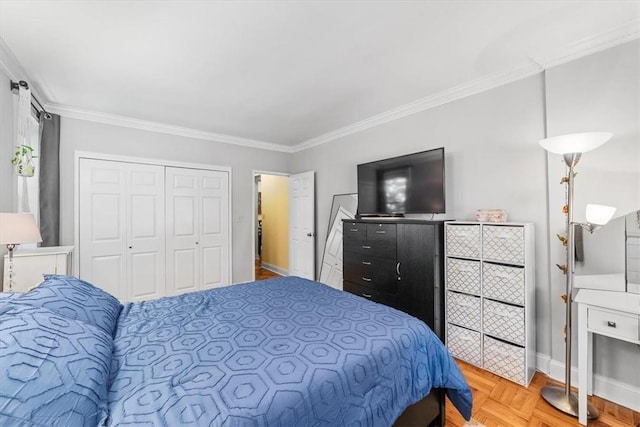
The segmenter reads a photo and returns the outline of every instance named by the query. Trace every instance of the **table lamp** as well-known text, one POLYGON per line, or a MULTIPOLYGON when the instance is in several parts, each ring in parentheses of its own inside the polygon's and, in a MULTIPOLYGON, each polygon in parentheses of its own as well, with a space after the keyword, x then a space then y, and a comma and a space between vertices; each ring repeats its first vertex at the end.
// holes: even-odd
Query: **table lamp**
POLYGON ((6 244, 9 256, 8 272, 9 282, 8 290, 11 291, 13 287, 13 280, 14 276, 13 267, 13 251, 17 244, 42 242, 42 238, 40 232, 33 216, 31 213, 0 213, 0 244, 6 244))

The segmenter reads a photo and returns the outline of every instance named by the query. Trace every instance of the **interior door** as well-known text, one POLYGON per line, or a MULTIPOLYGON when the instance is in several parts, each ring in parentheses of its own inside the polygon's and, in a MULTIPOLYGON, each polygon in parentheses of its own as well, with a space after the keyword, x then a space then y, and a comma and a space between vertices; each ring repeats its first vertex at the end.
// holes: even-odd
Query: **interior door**
POLYGON ((325 247, 323 259, 323 264, 321 270, 321 275, 319 281, 337 289, 343 290, 343 234, 342 219, 353 218, 352 214, 340 206, 337 212, 329 233, 325 247))
POLYGON ((79 277, 95 284, 121 300, 126 300, 127 295, 126 276, 126 207, 126 175, 124 163, 82 158, 79 163, 79 247, 79 277))
POLYGON ((164 166, 148 165, 130 163, 125 165, 127 188, 126 216, 127 236, 127 260, 126 264, 128 300, 140 300, 158 298, 166 295, 165 252, 165 203, 164 166))
POLYGON ((166 175, 166 219, 167 279, 169 294, 178 294, 197 290, 200 282, 200 258, 198 249, 200 220, 200 201, 198 195, 198 171, 193 169, 167 167, 165 171, 166 175))
POLYGON ((289 187, 289 274, 313 280, 315 279, 315 193, 314 170, 290 176, 289 187))

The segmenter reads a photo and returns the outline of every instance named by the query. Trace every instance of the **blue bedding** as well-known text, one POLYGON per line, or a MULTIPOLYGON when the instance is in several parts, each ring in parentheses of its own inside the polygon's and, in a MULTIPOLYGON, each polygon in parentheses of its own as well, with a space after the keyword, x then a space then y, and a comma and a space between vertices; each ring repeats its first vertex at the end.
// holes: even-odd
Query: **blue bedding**
POLYGON ((424 323, 401 312, 331 288, 320 283, 292 277, 249 283, 155 300, 121 305, 114 297, 95 286, 71 276, 48 276, 40 286, 25 294, 0 294, 0 427, 191 426, 390 426, 406 407, 422 399, 433 388, 443 388, 465 419, 471 418, 471 391, 447 350, 424 323))
POLYGON ((432 388, 445 388, 449 398, 466 419, 470 419, 472 402, 471 393, 455 362, 435 334, 422 322, 399 311, 305 279, 290 277, 249 283, 155 300, 124 304, 116 325, 108 391, 108 417, 104 423, 109 426, 389 426, 410 405, 425 397, 432 388))

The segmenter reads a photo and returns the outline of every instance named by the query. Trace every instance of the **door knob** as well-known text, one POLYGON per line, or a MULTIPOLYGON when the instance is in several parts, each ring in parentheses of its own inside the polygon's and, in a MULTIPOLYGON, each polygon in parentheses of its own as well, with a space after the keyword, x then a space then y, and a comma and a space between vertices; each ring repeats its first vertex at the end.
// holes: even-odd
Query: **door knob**
POLYGON ((313 237, 314 235, 314 233, 310 232, 309 231, 306 235, 309 237, 313 237))

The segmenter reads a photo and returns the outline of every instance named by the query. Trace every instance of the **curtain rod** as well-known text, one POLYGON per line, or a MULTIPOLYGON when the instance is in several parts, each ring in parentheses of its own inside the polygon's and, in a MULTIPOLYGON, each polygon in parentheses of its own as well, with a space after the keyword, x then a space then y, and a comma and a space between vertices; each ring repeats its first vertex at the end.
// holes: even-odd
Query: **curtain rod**
MULTIPOLYGON (((42 105, 32 93, 30 98, 32 99, 31 106, 35 109, 38 119, 40 118, 40 114, 44 113, 44 118, 48 120, 52 118, 51 114, 45 110, 45 109, 42 105), (35 101, 35 105, 33 101, 35 101)), ((10 87, 12 92, 19 92, 20 87, 27 89, 29 89, 29 85, 26 81, 22 80, 17 83, 11 80, 10 83, 10 87)))

